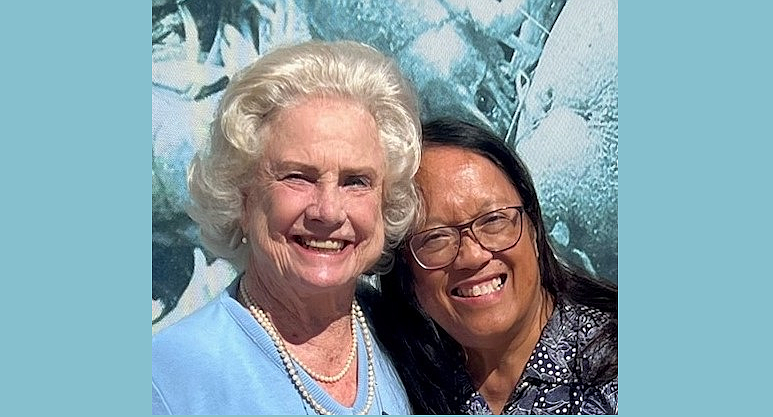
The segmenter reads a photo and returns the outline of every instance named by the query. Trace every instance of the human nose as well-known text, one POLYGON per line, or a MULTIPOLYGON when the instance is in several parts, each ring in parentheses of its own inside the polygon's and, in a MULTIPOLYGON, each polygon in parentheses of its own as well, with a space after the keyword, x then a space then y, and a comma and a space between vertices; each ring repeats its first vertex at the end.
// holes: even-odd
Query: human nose
POLYGON ((493 254, 482 246, 472 234, 469 228, 460 231, 460 239, 458 253, 453 263, 454 269, 477 269, 493 258, 493 254))
POLYGON ((319 185, 313 202, 307 207, 306 214, 309 219, 316 220, 326 224, 330 224, 337 225, 343 223, 346 217, 344 209, 344 205, 342 196, 338 187, 333 185, 319 185))

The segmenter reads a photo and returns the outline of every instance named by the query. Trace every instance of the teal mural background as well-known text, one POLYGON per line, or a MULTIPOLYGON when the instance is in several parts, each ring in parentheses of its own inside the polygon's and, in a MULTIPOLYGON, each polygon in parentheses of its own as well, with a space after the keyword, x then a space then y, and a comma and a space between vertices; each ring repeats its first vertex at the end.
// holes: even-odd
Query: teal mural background
POLYGON ((424 120, 450 114, 486 126, 497 133, 523 157, 533 174, 552 241, 559 254, 601 278, 617 282, 618 114, 617 2, 608 0, 440 1, 334 1, 152 0, 152 183, 153 333, 183 317, 210 300, 234 279, 236 273, 227 262, 211 257, 199 244, 196 227, 184 212, 188 196, 185 184, 186 166, 197 149, 206 141, 212 114, 226 84, 239 69, 277 45, 313 39, 350 39, 370 44, 395 59, 418 89, 424 120))

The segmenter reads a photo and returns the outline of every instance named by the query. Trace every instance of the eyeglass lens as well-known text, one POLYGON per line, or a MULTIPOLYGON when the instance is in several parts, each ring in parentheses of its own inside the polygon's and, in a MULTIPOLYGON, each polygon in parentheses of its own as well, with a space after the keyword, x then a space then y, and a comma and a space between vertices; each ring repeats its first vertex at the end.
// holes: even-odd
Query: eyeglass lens
POLYGON ((520 238, 522 230, 521 213, 522 207, 509 207, 484 214, 470 222, 463 225, 441 227, 428 230, 415 235, 410 241, 410 249, 418 263, 426 269, 435 269, 444 267, 453 262, 458 254, 462 233, 465 229, 469 229, 474 239, 485 249, 492 252, 496 252, 508 249, 516 244, 520 238))

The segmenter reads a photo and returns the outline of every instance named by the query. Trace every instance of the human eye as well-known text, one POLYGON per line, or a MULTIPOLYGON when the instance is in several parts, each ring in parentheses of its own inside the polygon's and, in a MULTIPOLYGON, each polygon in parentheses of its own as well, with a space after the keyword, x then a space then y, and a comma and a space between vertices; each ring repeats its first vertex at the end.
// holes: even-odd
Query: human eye
POLYGON ((313 183, 314 179, 311 175, 301 172, 292 172, 281 175, 281 179, 282 181, 291 183, 296 184, 309 183, 313 183))
POLYGON ((496 211, 485 215, 476 221, 476 228, 487 233, 495 233, 512 224, 511 218, 501 211, 496 211))
POLYGON ((367 176, 363 175, 351 175, 353 176, 348 176, 344 179, 343 184, 344 187, 365 188, 370 188, 372 181, 367 176))
POLYGON ((431 252, 441 250, 451 244, 452 244, 454 239, 453 234, 450 230, 444 229, 437 229, 435 230, 431 230, 421 235, 420 246, 423 250, 431 252))

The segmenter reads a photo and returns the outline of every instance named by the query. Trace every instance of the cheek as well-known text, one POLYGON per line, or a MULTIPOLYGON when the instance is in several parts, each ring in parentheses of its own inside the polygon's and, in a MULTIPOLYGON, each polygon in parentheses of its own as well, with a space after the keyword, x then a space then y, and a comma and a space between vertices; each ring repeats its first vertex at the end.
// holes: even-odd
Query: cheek
POLYGON ((283 231, 292 225, 299 217, 303 211, 308 199, 305 195, 280 189, 274 189, 268 188, 261 198, 254 198, 255 202, 252 206, 255 226, 265 226, 271 231, 283 231))
POLYGON ((537 288, 541 286, 540 277, 539 264, 533 244, 529 239, 523 242, 519 242, 518 246, 513 250, 505 255, 501 260, 514 272, 516 279, 514 283, 517 295, 520 296, 529 297, 533 292, 537 288))
POLYGON ((384 222, 381 210, 382 208, 380 198, 369 198, 355 198, 347 202, 347 216, 358 233, 366 236, 364 237, 374 237, 383 238, 385 230, 384 222))
POLYGON ((422 308, 433 317, 436 317, 436 313, 441 300, 445 297, 444 280, 441 273, 434 271, 428 271, 416 266, 412 266, 412 271, 415 278, 415 291, 417 299, 422 308))
MULTIPOLYGON (((243 209, 243 215, 241 221, 241 225, 244 231, 250 230, 255 228, 257 223, 261 222, 261 218, 265 219, 266 215, 261 214, 265 211, 261 199, 257 198, 254 192, 244 198, 243 209)), ((262 223, 265 223, 264 219, 262 223)))

